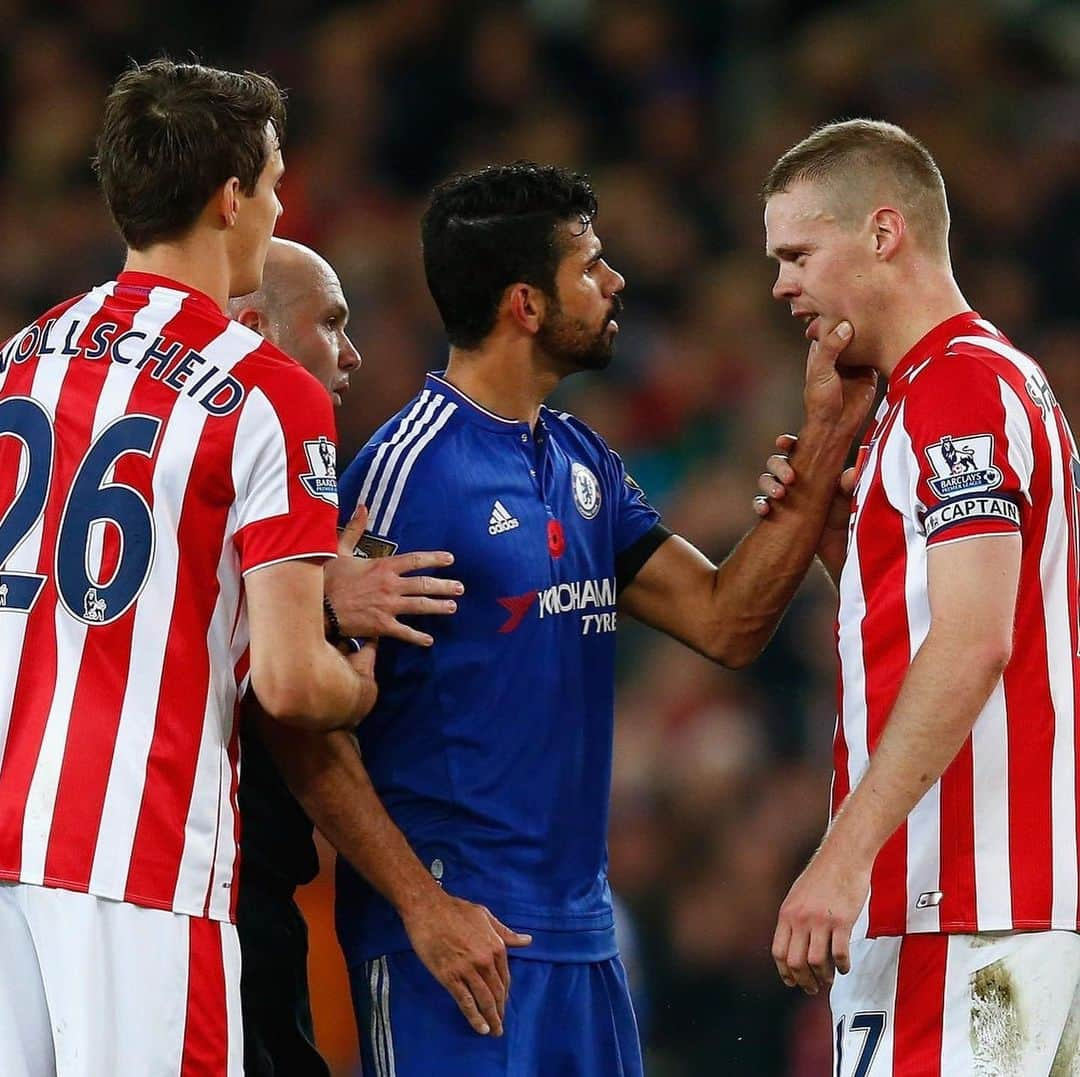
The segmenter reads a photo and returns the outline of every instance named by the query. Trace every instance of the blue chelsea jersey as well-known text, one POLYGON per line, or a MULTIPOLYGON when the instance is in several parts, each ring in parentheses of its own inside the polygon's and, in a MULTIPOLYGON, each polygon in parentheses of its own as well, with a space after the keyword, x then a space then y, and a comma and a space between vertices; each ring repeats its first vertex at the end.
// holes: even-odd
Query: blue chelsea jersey
MULTIPOLYGON (((617 593, 669 533, 602 438, 574 418, 542 408, 536 426, 494 416, 436 375, 429 375, 421 394, 377 432, 342 476, 341 505, 346 518, 360 500, 370 509, 365 543, 379 552, 447 549, 456 557, 446 574, 464 581, 456 615, 423 619, 422 627, 436 638, 430 649, 383 640, 378 657, 379 703, 357 730, 365 764, 385 806, 425 865, 451 894, 487 905, 506 925, 534 934, 533 945, 514 954, 544 960, 604 960, 616 952, 607 867, 606 840, 613 740, 614 655, 617 593)), ((403 927, 391 907, 339 858, 337 922, 349 965, 408 947, 403 927)))

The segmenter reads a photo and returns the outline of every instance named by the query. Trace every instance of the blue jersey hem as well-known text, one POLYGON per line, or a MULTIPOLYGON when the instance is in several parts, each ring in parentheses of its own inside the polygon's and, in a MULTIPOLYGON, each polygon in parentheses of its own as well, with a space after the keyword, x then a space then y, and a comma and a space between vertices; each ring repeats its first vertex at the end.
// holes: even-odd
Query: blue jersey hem
MULTIPOLYGON (((612 959, 618 955, 614 925, 602 929, 588 930, 557 931, 533 929, 515 921, 506 925, 515 930, 531 934, 534 940, 530 946, 510 948, 507 953, 517 958, 555 963, 590 963, 612 959)), ((364 945, 347 946, 345 940, 340 940, 347 964, 350 969, 383 956, 412 949, 403 925, 399 923, 376 939, 368 939, 364 945)))

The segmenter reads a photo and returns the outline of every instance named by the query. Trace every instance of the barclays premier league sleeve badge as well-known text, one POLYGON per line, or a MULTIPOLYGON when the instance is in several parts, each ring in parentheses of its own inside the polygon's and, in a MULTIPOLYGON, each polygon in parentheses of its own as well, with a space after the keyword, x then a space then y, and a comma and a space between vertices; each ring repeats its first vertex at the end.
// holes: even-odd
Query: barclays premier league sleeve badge
POLYGON ((962 437, 944 435, 938 443, 927 447, 926 452, 936 476, 929 479, 929 486, 940 499, 945 500, 966 494, 989 491, 999 486, 1003 478, 1002 473, 993 463, 994 436, 989 433, 962 437))
POLYGON ((303 446, 309 470, 298 477, 311 496, 337 507, 336 447, 333 442, 321 435, 317 440, 306 440, 303 446))
POLYGON ((927 481, 939 500, 938 504, 924 515, 923 528, 927 539, 951 526, 979 521, 1003 521, 1016 528, 1021 526, 1020 510, 1016 498, 1008 493, 991 493, 1003 482, 1003 473, 992 464, 994 439, 990 433, 963 437, 943 436, 941 441, 927 448, 926 452, 936 474, 927 481))

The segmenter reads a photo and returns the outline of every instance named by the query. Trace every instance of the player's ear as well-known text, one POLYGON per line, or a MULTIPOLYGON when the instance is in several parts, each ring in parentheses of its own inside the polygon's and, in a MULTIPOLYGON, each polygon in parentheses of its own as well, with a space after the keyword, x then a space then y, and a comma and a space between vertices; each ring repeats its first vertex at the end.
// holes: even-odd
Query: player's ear
POLYGON ((231 228, 236 225, 239 213, 241 190, 239 178, 234 176, 229 178, 213 198, 212 202, 226 228, 231 228))
POLYGON ((264 317, 258 310, 253 307, 245 307, 236 314, 234 320, 265 337, 266 335, 266 326, 264 317))
POLYGON ((906 222, 901 212, 893 208, 884 207, 875 211, 872 221, 876 255, 883 260, 890 260, 900 248, 906 228, 906 222))
POLYGON ((546 297, 541 290, 522 282, 518 282, 508 287, 504 300, 509 314, 515 324, 530 334, 535 334, 542 324, 546 309, 546 297))

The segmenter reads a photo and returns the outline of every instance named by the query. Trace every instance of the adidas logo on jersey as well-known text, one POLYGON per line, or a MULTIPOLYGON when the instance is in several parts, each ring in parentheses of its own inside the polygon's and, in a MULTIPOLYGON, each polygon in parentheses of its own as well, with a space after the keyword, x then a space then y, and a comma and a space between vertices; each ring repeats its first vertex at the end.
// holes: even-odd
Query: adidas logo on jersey
POLYGON ((500 501, 496 499, 489 520, 489 534, 496 535, 514 530, 520 526, 518 519, 511 514, 500 501))

